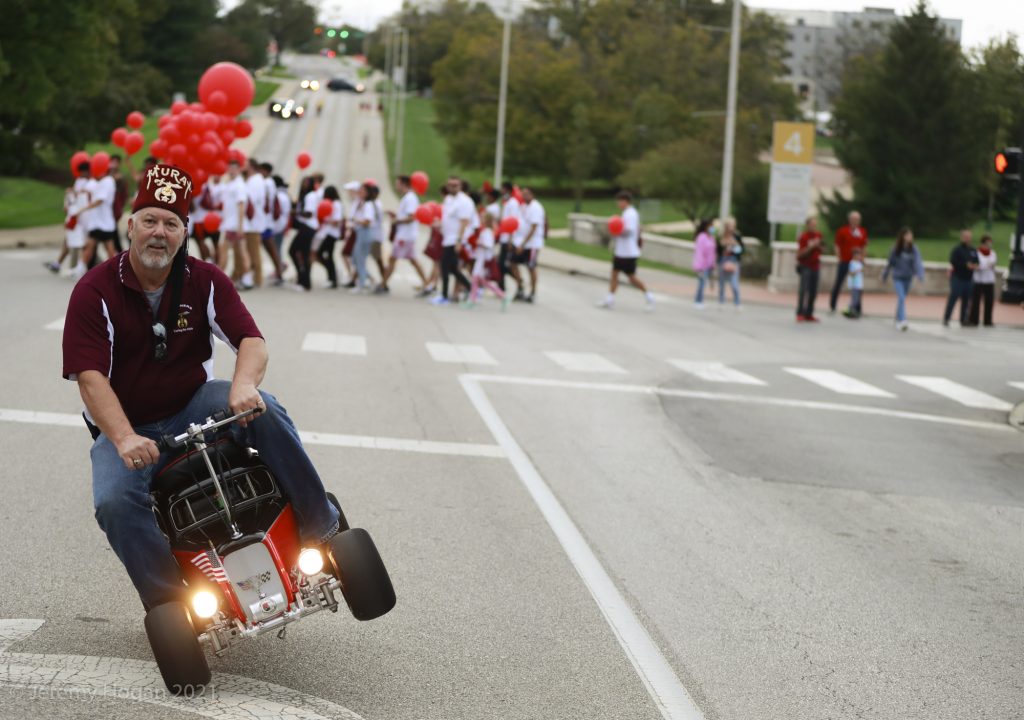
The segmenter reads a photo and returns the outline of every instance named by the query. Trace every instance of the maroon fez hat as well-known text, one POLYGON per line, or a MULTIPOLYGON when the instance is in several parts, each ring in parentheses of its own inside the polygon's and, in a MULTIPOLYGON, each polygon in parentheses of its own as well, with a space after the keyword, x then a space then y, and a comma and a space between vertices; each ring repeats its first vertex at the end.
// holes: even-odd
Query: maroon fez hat
POLYGON ((148 207, 160 208, 175 213, 183 222, 187 222, 187 218, 192 196, 193 184, 191 176, 184 170, 178 167, 164 164, 157 164, 145 170, 140 181, 138 192, 132 207, 133 213, 148 207))

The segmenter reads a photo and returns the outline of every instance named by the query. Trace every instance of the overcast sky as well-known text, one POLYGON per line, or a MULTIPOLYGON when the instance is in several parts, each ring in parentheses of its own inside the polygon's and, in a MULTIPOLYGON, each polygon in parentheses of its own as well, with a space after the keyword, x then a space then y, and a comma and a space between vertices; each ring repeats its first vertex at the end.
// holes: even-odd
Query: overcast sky
MULTIPOLYGON (((1010 32, 1024 38, 1024 0, 930 0, 931 7, 941 16, 963 20, 963 45, 967 48, 987 43, 990 38, 1004 37, 1010 32)), ((343 22, 362 27, 374 27, 383 18, 397 11, 402 6, 402 0, 324 0, 321 4, 325 18, 333 22, 343 22)), ((915 0, 790 0, 746 0, 748 5, 754 7, 776 7, 780 8, 852 11, 861 10, 864 6, 894 8, 899 14, 906 14, 915 5, 915 0)), ((515 5, 521 4, 523 0, 512 0, 515 5)))

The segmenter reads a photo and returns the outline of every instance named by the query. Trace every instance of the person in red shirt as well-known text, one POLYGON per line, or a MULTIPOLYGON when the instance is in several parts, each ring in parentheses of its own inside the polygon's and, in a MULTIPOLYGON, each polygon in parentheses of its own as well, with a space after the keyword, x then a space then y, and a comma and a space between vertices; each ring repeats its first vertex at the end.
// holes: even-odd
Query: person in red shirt
POLYGON ((818 289, 818 284, 820 272, 820 259, 822 243, 822 235, 818 230, 816 218, 811 217, 806 220, 804 231, 799 237, 798 241, 797 262, 797 271, 800 277, 796 315, 797 322, 818 322, 814 314, 814 305, 818 289))
POLYGON ((301 445, 295 425, 273 396, 258 390, 267 366, 267 345, 229 278, 215 265, 190 258, 184 250, 193 179, 182 169, 158 163, 144 173, 128 224, 129 249, 98 265, 78 282, 69 301, 63 340, 63 376, 78 383, 94 443, 91 450, 95 518, 127 571, 147 609, 181 599, 185 589, 180 571, 153 513, 149 490, 157 471, 172 458, 159 452, 155 440, 228 407, 234 414, 258 407, 262 412, 248 422, 240 422, 231 430, 239 441, 258 450, 296 509, 303 543, 320 544, 338 531, 340 514, 328 500, 321 481, 301 445), (213 378, 214 337, 222 339, 237 355, 232 382, 213 378))
POLYGON ((838 259, 835 278, 830 297, 830 313, 835 313, 839 295, 848 272, 854 248, 858 247, 862 249, 866 258, 866 246, 868 242, 868 234, 861 224, 861 214, 856 211, 851 211, 848 216, 848 224, 840 228, 835 234, 835 251, 838 259))

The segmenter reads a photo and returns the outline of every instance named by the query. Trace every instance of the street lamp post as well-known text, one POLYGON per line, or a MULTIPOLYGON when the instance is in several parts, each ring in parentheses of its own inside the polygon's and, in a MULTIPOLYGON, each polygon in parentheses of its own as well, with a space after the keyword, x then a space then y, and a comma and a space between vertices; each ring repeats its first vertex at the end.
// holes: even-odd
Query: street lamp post
POLYGON ((735 151, 735 137, 741 23, 741 12, 742 6, 740 0, 733 0, 730 40, 726 119, 719 216, 723 222, 731 213, 734 155, 735 151))
POLYGON ((405 128, 404 124, 407 98, 408 61, 409 51, 409 31, 406 27, 401 32, 401 47, 399 73, 401 80, 401 87, 396 109, 397 113, 395 152, 392 178, 396 177, 401 173, 403 157, 404 133, 405 128))
POLYGON ((511 2, 509 2, 504 17, 500 82, 496 140, 494 175, 494 188, 500 188, 502 180, 507 102, 508 72, 511 34, 511 2))

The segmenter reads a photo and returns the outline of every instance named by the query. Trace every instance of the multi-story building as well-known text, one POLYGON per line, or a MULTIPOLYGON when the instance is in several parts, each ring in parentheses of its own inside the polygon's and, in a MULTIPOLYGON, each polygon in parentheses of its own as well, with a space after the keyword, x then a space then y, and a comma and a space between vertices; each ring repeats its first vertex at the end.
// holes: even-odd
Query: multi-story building
MULTIPOLYGON (((893 9, 866 7, 862 12, 845 12, 775 9, 762 9, 784 23, 789 32, 787 47, 789 57, 787 61, 788 75, 782 79, 792 84, 801 99, 807 115, 830 111, 841 84, 844 68, 851 59, 884 43, 889 27, 900 18, 893 9)), ((951 41, 961 42, 962 20, 940 18, 940 22, 951 41)))

